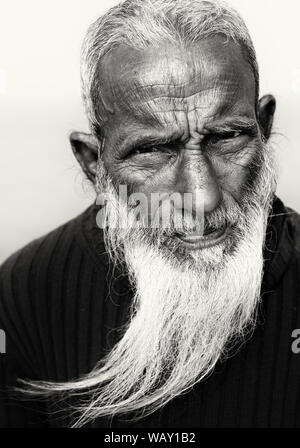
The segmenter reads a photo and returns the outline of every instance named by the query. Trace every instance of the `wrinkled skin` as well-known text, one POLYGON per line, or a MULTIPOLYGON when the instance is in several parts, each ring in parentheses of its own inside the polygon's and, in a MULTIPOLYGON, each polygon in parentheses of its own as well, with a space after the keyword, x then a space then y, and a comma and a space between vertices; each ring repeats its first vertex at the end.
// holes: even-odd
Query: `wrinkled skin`
MULTIPOLYGON (((103 120, 102 136, 105 140, 103 151, 103 162, 115 185, 127 184, 130 192, 142 192, 148 195, 152 192, 189 193, 200 189, 204 194, 204 212, 209 213, 218 207, 225 191, 236 201, 240 202, 245 184, 253 174, 249 168, 262 147, 263 137, 269 139, 276 102, 272 96, 266 96, 256 105, 255 81, 252 69, 246 60, 239 45, 230 41, 225 44, 221 35, 184 47, 165 43, 156 48, 139 51, 122 45, 109 53, 101 64, 102 101, 99 105, 99 113, 103 120)), ((73 133, 71 139, 76 156, 90 179, 95 180, 96 164, 96 147, 94 138, 85 134, 73 133)))

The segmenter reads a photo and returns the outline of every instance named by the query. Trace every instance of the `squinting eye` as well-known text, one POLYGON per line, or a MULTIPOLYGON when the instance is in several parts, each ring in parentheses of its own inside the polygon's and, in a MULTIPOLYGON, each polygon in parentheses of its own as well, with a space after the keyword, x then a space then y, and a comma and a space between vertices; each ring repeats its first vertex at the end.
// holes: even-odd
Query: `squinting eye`
POLYGON ((241 131, 233 131, 231 132, 222 133, 218 134, 214 134, 208 135, 208 139, 209 143, 217 143, 221 141, 231 140, 239 137, 244 133, 241 131))
POLYGON ((234 131, 232 132, 231 132, 227 134, 226 133, 226 138, 235 138, 239 137, 242 133, 242 131, 234 131))
POLYGON ((148 147, 140 147, 133 150, 131 154, 134 155, 149 153, 156 153, 161 151, 162 150, 158 147, 154 146, 150 147, 152 146, 148 147))
POLYGON ((215 136, 221 140, 232 139, 239 137, 242 133, 242 131, 232 131, 222 134, 217 135, 215 136))

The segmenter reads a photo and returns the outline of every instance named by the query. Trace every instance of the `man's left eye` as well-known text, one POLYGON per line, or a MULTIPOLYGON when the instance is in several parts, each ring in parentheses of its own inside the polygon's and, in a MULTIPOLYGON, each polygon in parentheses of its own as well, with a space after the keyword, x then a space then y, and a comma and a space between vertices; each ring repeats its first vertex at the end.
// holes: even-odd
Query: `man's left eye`
POLYGON ((214 134, 211 134, 207 136, 207 143, 211 144, 215 144, 228 141, 233 140, 243 135, 243 132, 241 131, 230 131, 230 132, 214 134))
POLYGON ((236 138, 240 136, 241 134, 242 136, 242 131, 231 131, 233 132, 228 132, 230 133, 225 134, 225 138, 230 139, 236 138))
POLYGON ((242 135, 242 131, 230 131, 232 132, 228 132, 214 135, 213 137, 214 137, 219 140, 229 140, 234 139, 242 135))

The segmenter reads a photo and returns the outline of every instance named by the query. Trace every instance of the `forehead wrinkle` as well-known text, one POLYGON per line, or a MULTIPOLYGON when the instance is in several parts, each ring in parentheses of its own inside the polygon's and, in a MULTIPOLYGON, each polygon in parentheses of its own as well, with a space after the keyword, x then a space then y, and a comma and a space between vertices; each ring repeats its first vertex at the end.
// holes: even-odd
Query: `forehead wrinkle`
MULTIPOLYGON (((153 102, 157 102, 157 100, 169 100, 170 102, 175 101, 181 101, 185 104, 188 100, 192 99, 198 95, 198 96, 203 94, 204 95, 209 93, 207 92, 213 92, 217 90, 219 90, 213 87, 205 89, 199 92, 199 91, 193 94, 188 96, 182 95, 183 96, 175 95, 158 95, 145 100, 139 101, 139 104, 147 104, 153 102)), ((221 92, 223 91, 220 88, 221 92)))
POLYGON ((216 91, 223 92, 224 90, 228 90, 228 94, 238 91, 240 88, 240 81, 236 78, 232 78, 230 79, 220 76, 206 81, 201 87, 201 83, 193 85, 193 79, 183 84, 174 84, 170 79, 170 82, 165 84, 155 84, 143 85, 138 82, 128 88, 124 85, 120 86, 118 84, 112 88, 113 95, 120 100, 122 104, 126 105, 127 102, 131 105, 135 102, 140 104, 153 101, 157 99, 188 99, 201 94, 209 94, 209 92, 213 93, 216 91))
POLYGON ((159 125, 164 125, 166 121, 166 117, 171 114, 174 121, 178 120, 178 114, 184 114, 185 120, 186 122, 190 113, 198 111, 205 115, 216 115, 220 111, 224 109, 224 104, 228 102, 228 97, 235 99, 237 93, 235 88, 229 92, 230 91, 219 88, 213 88, 203 91, 197 92, 187 97, 171 97, 167 96, 152 98, 132 104, 128 103, 124 104, 124 109, 128 112, 131 117, 140 122, 147 122, 149 119, 159 125), (164 117, 161 115, 167 115, 164 117))
MULTIPOLYGON (((193 94, 200 89, 205 90, 218 87, 233 91, 246 89, 248 80, 252 77, 254 86, 254 79, 252 69, 242 55, 241 48, 233 42, 226 43, 226 46, 220 45, 220 37, 212 39, 205 39, 194 45, 184 46, 162 45, 159 52, 154 47, 141 51, 135 50, 127 46, 120 46, 113 51, 101 65, 105 96, 107 101, 115 112, 137 108, 142 112, 141 103, 161 97, 167 101, 169 96, 184 98, 193 94)), ((145 111, 154 118, 148 106, 145 111)), ((221 38, 221 44, 225 43, 221 38)))
POLYGON ((208 75, 205 70, 199 72, 183 82, 176 82, 173 76, 169 74, 168 82, 163 82, 143 83, 143 78, 130 75, 124 79, 114 79, 114 75, 109 80, 110 91, 115 105, 126 106, 128 102, 130 107, 137 103, 147 102, 152 101, 158 98, 177 98, 177 99, 190 97, 197 94, 216 90, 228 90, 233 91, 240 90, 243 86, 244 74, 230 69, 230 73, 226 72, 221 72, 208 75))
MULTIPOLYGON (((233 42, 228 47, 229 52, 221 50, 220 45, 211 47, 204 41, 195 45, 191 44, 188 48, 179 46, 162 46, 160 51, 153 49, 149 49, 143 52, 137 52, 136 58, 133 57, 134 51, 126 52, 127 57, 125 63, 119 63, 122 53, 117 55, 113 59, 118 66, 119 70, 115 70, 110 74, 112 80, 121 86, 125 86, 126 92, 130 91, 132 82, 135 88, 146 89, 152 89, 169 86, 171 83, 174 88, 184 88, 188 85, 196 82, 201 83, 203 79, 209 80, 212 77, 227 78, 231 75, 235 79, 242 76, 241 71, 235 72, 236 65, 234 63, 237 59, 241 62, 242 53, 240 46, 233 42), (167 83, 163 80, 167 78, 167 83)), ((244 70, 248 72, 248 62, 243 59, 244 70)))
POLYGON ((132 86, 129 93, 124 92, 124 87, 117 86, 113 93, 118 100, 118 108, 121 112, 126 111, 136 119, 144 119, 144 116, 156 120, 155 116, 161 114, 171 105, 173 110, 179 110, 183 107, 185 109, 189 108, 191 110, 198 105, 196 103, 202 102, 201 108, 206 107, 214 102, 217 105, 226 109, 225 103, 236 102, 238 95, 242 96, 245 92, 237 79, 221 79, 218 77, 209 81, 210 86, 189 86, 192 93, 185 91, 180 92, 171 84, 167 84, 168 91, 167 93, 165 87, 154 95, 153 89, 140 85, 132 86), (192 105, 188 104, 193 101, 192 105), (220 105, 223 101, 224 105, 220 105))
MULTIPOLYGON (((201 81, 202 77, 202 73, 198 73, 198 74, 192 77, 184 82, 175 82, 170 76, 169 82, 161 83, 156 82, 147 84, 143 84, 142 81, 137 78, 131 78, 129 83, 129 86, 132 81, 133 82, 135 87, 131 88, 126 88, 125 90, 129 96, 131 94, 132 90, 137 90, 143 92, 144 89, 146 92, 152 90, 161 88, 176 89, 180 89, 184 90, 187 86, 197 81, 201 81)), ((157 96, 161 96, 160 92, 157 96)))
MULTIPOLYGON (((211 87, 203 89, 199 91, 199 87, 196 93, 185 95, 158 95, 142 99, 136 94, 137 102, 132 101, 132 98, 128 101, 122 101, 122 102, 126 109, 130 111, 132 107, 137 107, 142 113, 143 107, 150 108, 156 105, 161 108, 161 102, 164 108, 164 103, 171 104, 182 104, 186 108, 188 108, 190 102, 196 103, 198 99, 204 104, 211 103, 212 100, 220 99, 236 96, 240 90, 235 88, 230 89, 224 89, 224 84, 222 87, 216 86, 211 87)), ((233 83, 228 82, 226 87, 235 87, 233 83)))

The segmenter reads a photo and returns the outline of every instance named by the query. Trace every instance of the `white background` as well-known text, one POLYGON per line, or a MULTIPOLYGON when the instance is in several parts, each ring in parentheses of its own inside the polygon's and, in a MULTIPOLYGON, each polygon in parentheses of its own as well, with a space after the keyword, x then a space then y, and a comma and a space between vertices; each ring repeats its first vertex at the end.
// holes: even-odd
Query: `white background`
MULTIPOLYGON (((81 42, 88 25, 109 7, 118 1, 100 0, 0 0, 0 143, 1 153, 0 176, 1 213, 0 218, 0 261, 31 240, 47 232, 83 211, 93 200, 93 192, 84 179, 69 147, 68 135, 71 130, 88 130, 81 103, 79 71, 79 55, 81 42)), ((231 4, 239 10, 248 25, 256 47, 261 73, 261 94, 274 93, 278 102, 274 142, 277 148, 280 170, 279 196, 289 205, 300 210, 300 173, 300 140, 299 136, 300 124, 300 0, 230 0, 231 4)))

